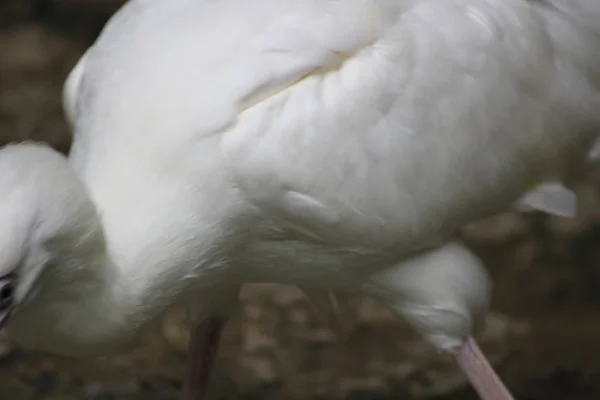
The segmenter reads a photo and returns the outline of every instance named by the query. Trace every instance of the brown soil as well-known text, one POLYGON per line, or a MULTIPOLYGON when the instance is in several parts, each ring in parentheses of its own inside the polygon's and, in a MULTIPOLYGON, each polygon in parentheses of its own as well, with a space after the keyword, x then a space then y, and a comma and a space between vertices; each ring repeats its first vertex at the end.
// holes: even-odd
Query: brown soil
MULTIPOLYGON (((494 304, 481 342, 518 400, 600 399, 600 244, 598 172, 582 178, 580 193, 585 202, 580 217, 573 220, 507 214, 466 228, 465 237, 489 266, 496 282, 494 304)), ((454 365, 413 335, 404 325, 369 299, 351 298, 357 325, 340 339, 314 316, 308 303, 296 288, 273 285, 258 285, 245 288, 243 309, 229 324, 221 347, 213 387, 214 399, 407 399, 424 397, 441 400, 476 398, 454 365)), ((29 5, 46 1, 5 0, 0 6, 0 143, 30 138, 48 141, 65 152, 70 140, 61 109, 60 90, 66 74, 100 28, 115 2, 105 10, 97 5, 86 11, 78 0, 62 0, 79 4, 75 8, 57 3, 52 12, 41 10, 33 13, 29 5)), ((15 348, 5 337, 0 339, 0 399, 98 399, 177 399, 184 364, 187 333, 182 310, 172 310, 132 353, 100 360, 69 360, 15 348)))

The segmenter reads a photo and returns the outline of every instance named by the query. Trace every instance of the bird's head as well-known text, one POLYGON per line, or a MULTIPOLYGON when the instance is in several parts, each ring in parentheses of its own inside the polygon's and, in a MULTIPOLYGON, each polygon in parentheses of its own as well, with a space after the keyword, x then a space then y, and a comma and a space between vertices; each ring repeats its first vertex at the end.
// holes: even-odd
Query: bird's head
MULTIPOLYGON (((42 273, 48 261, 48 254, 41 242, 35 239, 35 235, 30 236, 26 235, 33 227, 25 225, 12 225, 10 231, 15 234, 8 241, 4 237, 0 238, 0 248, 11 248, 0 256, 0 330, 7 324, 11 316, 21 308, 27 304, 29 300, 35 297, 38 279, 42 273)), ((7 227, 7 218, 0 216, 0 226, 7 227)), ((3 230, 1 236, 7 232, 3 230)))
POLYGON ((46 145, 33 143, 20 143, 0 148, 0 249, 0 326, 5 327, 10 338, 25 347, 66 355, 95 355, 119 344, 117 339, 125 341, 132 337, 119 313, 105 312, 113 309, 125 295, 125 290, 113 290, 116 286, 105 284, 112 276, 108 269, 103 268, 106 252, 102 222, 84 184, 72 169, 66 157, 46 145), (98 316, 93 323, 84 323, 94 312, 98 316), (108 325, 114 327, 108 333, 108 325))
MULTIPOLYGON (((39 278, 48 271, 52 260, 52 248, 57 238, 65 235, 67 225, 76 226, 74 220, 82 215, 83 203, 72 193, 79 193, 73 187, 78 184, 63 156, 45 145, 32 143, 23 143, 0 147, 0 218, 0 328, 5 326, 11 317, 15 318, 40 293, 41 287, 39 278)), ((70 229, 76 234, 81 232, 70 229)))
POLYGON ((26 300, 47 259, 42 243, 43 239, 41 234, 45 226, 39 221, 40 211, 39 205, 44 195, 37 190, 35 183, 40 177, 38 161, 47 167, 44 161, 47 150, 42 150, 42 146, 29 144, 22 145, 7 145, 0 150, 0 218, 0 328, 4 326, 15 309, 26 300), (41 153, 45 157, 40 158, 41 153))
POLYGON ((465 247, 457 243, 451 243, 436 249, 424 252, 378 275, 376 283, 391 309, 403 317, 437 348, 453 355, 459 365, 483 400, 513 399, 512 398, 473 338, 474 333, 483 326, 484 318, 489 305, 491 290, 491 283, 481 262, 465 247))
POLYGON ((424 252, 400 263, 393 268, 381 272, 376 278, 377 289, 390 308, 400 315, 422 334, 425 338, 437 348, 452 353, 462 346, 466 339, 482 327, 490 301, 492 287, 486 270, 479 259, 472 254, 466 247, 457 243, 452 243, 436 249, 424 252))

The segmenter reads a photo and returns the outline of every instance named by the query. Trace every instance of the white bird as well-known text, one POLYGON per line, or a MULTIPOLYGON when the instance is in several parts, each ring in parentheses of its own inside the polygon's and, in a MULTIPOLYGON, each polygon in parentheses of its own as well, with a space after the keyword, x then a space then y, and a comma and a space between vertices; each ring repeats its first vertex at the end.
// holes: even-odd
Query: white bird
POLYGON ((0 308, 10 336, 23 345, 64 355, 89 356, 114 351, 131 342, 139 331, 175 302, 189 303, 196 323, 191 339, 187 398, 202 399, 219 334, 244 282, 279 282, 314 289, 352 291, 375 297, 414 326, 433 346, 453 354, 484 399, 510 399, 481 356, 471 336, 489 305, 490 285, 482 264, 454 236, 461 225, 515 204, 570 214, 572 203, 567 189, 553 190, 549 207, 544 196, 523 196, 536 184, 567 184, 572 169, 583 159, 600 126, 600 3, 596 0, 219 0, 133 0, 118 11, 66 80, 64 104, 75 135, 68 159, 43 145, 31 143, 12 144, 0 150, 0 308))

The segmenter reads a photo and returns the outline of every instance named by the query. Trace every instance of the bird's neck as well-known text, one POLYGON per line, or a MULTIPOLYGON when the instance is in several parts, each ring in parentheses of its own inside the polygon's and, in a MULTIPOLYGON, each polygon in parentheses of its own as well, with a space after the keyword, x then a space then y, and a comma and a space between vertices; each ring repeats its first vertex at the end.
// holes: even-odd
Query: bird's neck
POLYGON ((184 263, 168 269, 169 259, 159 259, 148 256, 137 259, 135 266, 130 258, 122 256, 116 248, 127 246, 120 243, 113 243, 108 239, 104 220, 111 217, 111 210, 102 208, 100 214, 93 198, 88 193, 87 187, 83 184, 64 159, 65 166, 36 185, 45 197, 40 212, 46 220, 51 219, 52 233, 42 243, 46 261, 38 273, 31 275, 29 295, 14 313, 8 328, 9 335, 25 346, 64 355, 83 356, 108 353, 129 344, 143 326, 154 320, 169 306, 178 300, 195 281, 188 276, 189 272, 184 263))
POLYGON ((101 230, 87 238, 82 247, 67 247, 63 244, 51 244, 48 248, 49 260, 39 278, 30 303, 24 311, 27 315, 26 324, 40 324, 39 328, 45 332, 43 339, 37 337, 30 327, 24 330, 25 336, 20 335, 17 339, 22 341, 24 345, 57 354, 79 356, 102 354, 116 350, 130 342, 140 325, 139 318, 136 318, 136 299, 107 248, 101 230), (31 331, 31 340, 26 336, 31 331))

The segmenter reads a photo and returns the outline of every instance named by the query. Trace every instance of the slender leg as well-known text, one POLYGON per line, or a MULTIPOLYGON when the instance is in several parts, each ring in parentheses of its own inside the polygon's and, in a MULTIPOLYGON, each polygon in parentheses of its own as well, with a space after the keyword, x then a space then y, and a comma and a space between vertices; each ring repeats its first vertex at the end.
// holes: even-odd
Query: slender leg
POLYGON ((340 338, 345 337, 356 323, 356 317, 345 293, 337 293, 330 290, 305 288, 303 286, 302 291, 304 292, 313 308, 313 310, 322 323, 332 330, 340 338))
POLYGON ((225 319, 221 317, 217 317, 213 316, 206 319, 195 326, 192 331, 189 344, 188 365, 187 374, 184 389, 183 400, 204 400, 207 393, 210 381, 210 375, 216 356, 222 330, 225 323, 225 319))
POLYGON ((486 357, 484 356, 476 342, 472 337, 469 337, 461 349, 457 352, 456 357, 458 364, 480 397, 485 400, 513 400, 513 398, 493 369, 486 357))

